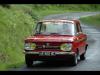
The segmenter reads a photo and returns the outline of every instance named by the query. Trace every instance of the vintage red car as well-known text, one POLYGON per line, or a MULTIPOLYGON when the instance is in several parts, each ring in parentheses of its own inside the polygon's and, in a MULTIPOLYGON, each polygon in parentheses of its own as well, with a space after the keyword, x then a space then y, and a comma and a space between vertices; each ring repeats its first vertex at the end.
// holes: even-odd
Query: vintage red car
POLYGON ((34 61, 38 60, 43 61, 50 61, 69 60, 72 65, 77 65, 79 57, 82 61, 83 60, 85 59, 85 55, 87 48, 88 45, 87 40, 87 35, 82 32, 82 27, 81 29, 80 21, 76 19, 72 20, 62 19, 53 19, 51 20, 43 20, 38 22, 35 29, 35 34, 26 38, 25 41, 24 54, 25 52, 25 60, 27 67, 31 67, 34 61))

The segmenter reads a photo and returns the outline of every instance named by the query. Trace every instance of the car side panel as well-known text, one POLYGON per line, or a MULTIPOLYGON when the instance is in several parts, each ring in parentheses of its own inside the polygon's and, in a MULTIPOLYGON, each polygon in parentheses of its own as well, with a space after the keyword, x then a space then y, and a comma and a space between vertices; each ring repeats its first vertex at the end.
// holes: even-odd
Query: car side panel
POLYGON ((85 47, 87 43, 86 40, 86 38, 87 40, 86 35, 82 34, 78 36, 77 37, 77 41, 76 39, 73 43, 73 48, 72 48, 74 52, 77 52, 78 49, 80 55, 84 53, 85 51, 85 47))

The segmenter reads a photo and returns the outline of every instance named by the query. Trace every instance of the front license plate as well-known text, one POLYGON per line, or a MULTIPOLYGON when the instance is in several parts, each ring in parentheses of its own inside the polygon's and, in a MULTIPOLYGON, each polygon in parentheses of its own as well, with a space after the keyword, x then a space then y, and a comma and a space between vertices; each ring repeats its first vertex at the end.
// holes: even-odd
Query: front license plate
POLYGON ((39 52, 39 56, 55 56, 55 52, 39 52))

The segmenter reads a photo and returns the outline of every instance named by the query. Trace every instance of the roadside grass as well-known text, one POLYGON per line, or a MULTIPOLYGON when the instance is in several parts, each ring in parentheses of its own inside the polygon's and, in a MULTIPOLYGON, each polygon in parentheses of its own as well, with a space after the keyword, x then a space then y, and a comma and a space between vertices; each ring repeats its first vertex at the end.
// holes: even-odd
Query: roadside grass
POLYGON ((100 14, 98 14, 98 15, 86 17, 80 19, 81 21, 89 25, 91 25, 97 28, 100 27, 100 14))
POLYGON ((16 4, 12 4, 10 8, 8 9, 9 8, 5 8, 1 6, 0 7, 0 70, 8 70, 10 68, 15 68, 20 66, 23 65, 24 61, 24 53, 23 55, 24 41, 25 37, 26 37, 32 34, 32 32, 35 26, 35 22, 40 19, 44 17, 45 16, 52 14, 59 14, 68 12, 72 12, 87 11, 97 11, 97 9, 95 10, 90 10, 92 9, 90 5, 78 5, 74 4, 62 6, 59 7, 55 5, 39 5, 37 8, 35 5, 29 4, 30 5, 26 4, 27 5, 23 4, 20 5, 16 4))
POLYGON ((18 63, 22 63, 24 62, 23 47, 24 38, 30 34, 33 28, 34 21, 30 15, 24 13, 23 11, 19 10, 8 9, 0 7, 0 70, 2 70, 4 66, 4 70, 5 69, 11 66, 12 64, 15 68, 15 63, 16 65, 16 66, 21 64, 18 63))

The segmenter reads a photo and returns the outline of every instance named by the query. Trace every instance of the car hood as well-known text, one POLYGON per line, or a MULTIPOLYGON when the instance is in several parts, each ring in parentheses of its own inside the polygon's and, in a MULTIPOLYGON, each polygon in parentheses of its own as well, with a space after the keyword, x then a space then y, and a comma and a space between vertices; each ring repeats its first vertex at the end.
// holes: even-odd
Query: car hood
POLYGON ((75 37, 73 36, 31 36, 27 38, 26 41, 29 42, 70 42, 74 41, 75 37))

